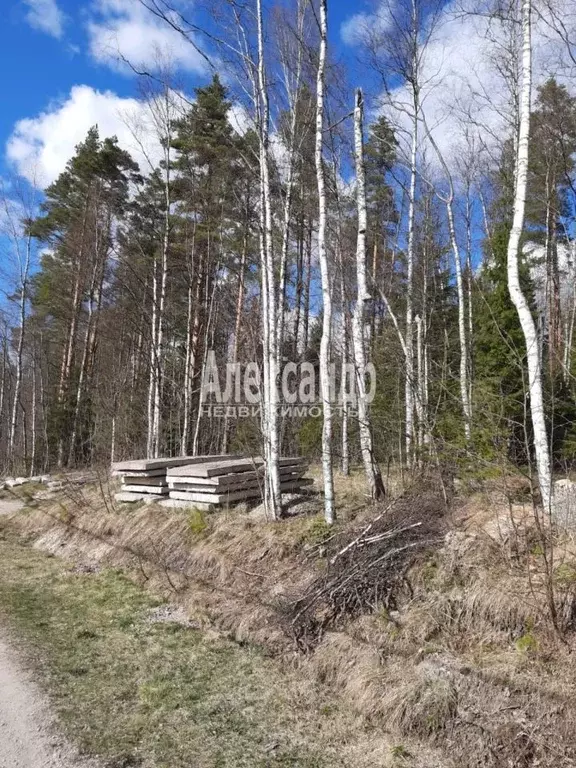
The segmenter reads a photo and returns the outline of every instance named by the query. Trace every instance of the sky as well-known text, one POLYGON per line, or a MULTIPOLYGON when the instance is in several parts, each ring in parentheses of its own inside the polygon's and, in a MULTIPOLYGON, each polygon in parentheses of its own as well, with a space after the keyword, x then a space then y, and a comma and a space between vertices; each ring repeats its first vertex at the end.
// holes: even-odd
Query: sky
MULTIPOLYGON (((3 95, 0 116, 0 177, 5 179, 18 172, 41 188, 55 179, 73 150, 92 124, 98 123, 102 135, 117 134, 122 144, 138 155, 136 144, 127 125, 138 113, 138 78, 118 59, 118 50, 136 67, 149 67, 158 50, 169 51, 179 70, 178 77, 188 94, 210 77, 204 59, 180 36, 156 19, 135 0, 2 0, 4 16, 0 29, 0 62, 3 74, 3 95)), ((331 41, 337 56, 355 62, 355 50, 343 43, 339 30, 351 16, 348 0, 333 0, 330 7, 331 41)), ((188 13, 194 18, 194 9, 187 0, 179 0, 189 7, 188 13)))
MULTIPOLYGON (((148 158, 142 153, 131 127, 147 118, 139 97, 140 79, 119 58, 119 52, 138 69, 152 69, 159 53, 168 51, 176 67, 178 87, 191 96, 195 86, 208 82, 211 75, 204 58, 176 32, 143 8, 139 0, 0 0, 5 11, 0 33, 3 96, 0 114, 0 187, 9 193, 16 174, 40 191, 57 178, 91 126, 98 125, 102 137, 116 135, 121 145, 132 153, 144 173, 149 169, 148 158)), ((498 146, 506 134, 507 92, 498 73, 498 40, 492 24, 488 35, 486 20, 471 13, 461 14, 463 8, 473 9, 479 0, 444 0, 441 22, 425 52, 426 81, 422 93, 426 122, 447 165, 440 163, 431 145, 421 138, 420 153, 426 153, 426 172, 438 191, 447 191, 445 168, 450 168, 457 187, 462 161, 498 146)), ((389 7, 405 0, 329 0, 329 44, 331 60, 340 62, 346 69, 352 107, 354 85, 365 86, 370 96, 368 118, 374 118, 381 105, 375 98, 374 81, 362 60, 361 34, 365 28, 385 27, 389 22, 389 7)), ((552 73, 572 87, 576 80, 563 47, 550 40, 550 28, 537 19, 534 24, 534 78, 536 86, 552 73)), ((393 95, 394 108, 388 107, 387 116, 393 121, 401 147, 408 154, 410 122, 402 106, 409 97, 408 90, 397 82, 393 95)), ((201 0, 173 0, 193 22, 206 26, 199 7, 201 0)), ((557 5, 567 3, 561 17, 576 40, 576 5, 573 0, 555 0, 557 5)), ((478 243, 483 237, 478 211, 478 243)))
POLYGON ((195 82, 200 70, 198 59, 190 47, 141 13, 138 3, 121 0, 100 0, 83 4, 77 0, 3 0, 9 7, 0 30, 0 56, 3 73, 3 106, 0 118, 0 175, 18 172, 30 178, 38 176, 40 187, 53 180, 63 167, 63 163, 92 124, 98 123, 103 135, 118 134, 123 144, 129 143, 129 132, 123 124, 123 114, 137 109, 137 78, 121 68, 116 52, 119 44, 125 56, 139 65, 145 62, 155 43, 172 47, 180 67, 195 82))
MULTIPOLYGON (((128 125, 135 123, 142 108, 138 100, 139 78, 117 57, 119 52, 137 68, 151 69, 159 51, 170 51, 182 89, 188 94, 211 77, 203 57, 176 32, 146 10, 138 0, 2 0, 4 15, 0 28, 0 62, 3 74, 3 96, 0 114, 0 180, 18 172, 41 189, 54 180, 91 125, 98 124, 102 135, 118 135, 121 144, 133 152, 141 165, 143 161, 128 125)), ((431 73, 424 90, 426 120, 447 160, 462 154, 462 113, 473 114, 476 124, 483 126, 483 142, 500 137, 506 92, 494 67, 495 40, 487 40, 486 20, 458 12, 463 8, 473 9, 476 0, 445 0, 441 22, 426 53, 426 71, 431 73)), ((329 0, 329 39, 331 58, 344 64, 352 87, 358 85, 370 88, 369 70, 361 63, 360 33, 363 29, 386 24, 386 7, 403 0, 329 0)), ((534 27, 535 85, 569 58, 550 41, 549 28, 535 20, 534 27)), ((193 21, 206 26, 197 0, 171 0, 193 21)), ((573 0, 556 0, 556 5, 567 4, 561 16, 568 28, 576 33, 576 13, 573 0)), ((399 105, 408 96, 399 85, 394 96, 399 105)), ((571 84, 574 74, 569 67, 560 74, 571 84)), ((401 108, 396 116, 401 135, 403 117, 401 108)), ((372 116, 377 103, 371 102, 372 116)))

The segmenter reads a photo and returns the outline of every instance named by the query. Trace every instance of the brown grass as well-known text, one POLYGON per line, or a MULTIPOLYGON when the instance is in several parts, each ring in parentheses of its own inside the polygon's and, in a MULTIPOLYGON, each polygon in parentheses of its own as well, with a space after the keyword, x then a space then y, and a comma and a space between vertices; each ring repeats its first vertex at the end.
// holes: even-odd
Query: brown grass
MULTIPOLYGON (((229 511, 205 517, 203 526, 185 512, 146 505, 136 509, 104 509, 98 489, 83 489, 83 507, 63 497, 18 516, 16 524, 42 548, 72 560, 123 567, 138 581, 152 585, 183 606, 201 628, 215 627, 237 640, 257 642, 282 658, 306 679, 335 692, 356 717, 359 727, 390 731, 394 752, 374 747, 374 765, 444 766, 454 768, 517 766, 576 766, 576 666, 570 652, 571 634, 564 645, 550 629, 538 541, 529 515, 520 503, 510 510, 499 497, 477 496, 452 509, 447 519, 455 525, 445 535, 437 524, 428 528, 415 557, 394 564, 394 599, 374 590, 392 576, 387 563, 364 571, 355 588, 362 597, 354 609, 333 611, 335 596, 331 558, 358 537, 379 510, 366 505, 352 512, 333 530, 327 530, 318 516, 297 517, 278 524, 261 522, 249 514, 229 511), (297 657, 286 619, 300 609, 303 597, 330 585, 310 610, 321 631, 316 635, 313 652, 297 657), (431 548, 425 544, 438 535, 442 540, 431 548)), ((558 595, 570 607, 576 581, 576 560, 566 542, 557 541, 558 595)), ((424 496, 408 497, 396 510, 404 523, 423 518, 424 496)), ((370 547, 356 547, 338 561, 340 583, 370 552, 370 547)), ((392 514, 382 525, 399 524, 392 514)), ((370 530, 381 535, 385 526, 370 530)))

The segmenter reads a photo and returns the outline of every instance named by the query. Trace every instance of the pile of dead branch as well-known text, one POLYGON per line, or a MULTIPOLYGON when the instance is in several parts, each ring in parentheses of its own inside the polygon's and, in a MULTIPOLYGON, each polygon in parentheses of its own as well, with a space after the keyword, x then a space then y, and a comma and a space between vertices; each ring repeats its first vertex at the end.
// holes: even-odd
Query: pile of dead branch
POLYGON ((432 549, 441 546, 447 529, 446 504, 443 496, 431 490, 403 496, 386 505, 376 508, 374 518, 355 529, 334 534, 313 549, 311 556, 325 558, 326 570, 312 582, 302 594, 293 594, 280 606, 286 630, 292 635, 301 650, 308 650, 314 647, 326 631, 336 629, 361 614, 382 611, 392 618, 402 600, 411 596, 412 590, 408 576, 410 569, 432 549))

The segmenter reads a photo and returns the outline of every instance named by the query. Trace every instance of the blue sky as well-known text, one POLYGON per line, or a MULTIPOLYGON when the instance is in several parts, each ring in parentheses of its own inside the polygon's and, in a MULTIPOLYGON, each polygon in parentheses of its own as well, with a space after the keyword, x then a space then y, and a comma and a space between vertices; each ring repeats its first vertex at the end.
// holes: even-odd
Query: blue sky
MULTIPOLYGON (((41 189, 56 178, 90 127, 97 123, 102 136, 117 135, 121 144, 131 152, 145 173, 149 169, 129 126, 146 119, 146 112, 138 100, 139 78, 118 63, 118 50, 137 67, 152 69, 157 50, 169 48, 172 60, 178 65, 178 85, 190 95, 196 85, 207 82, 211 76, 202 57, 180 36, 154 17, 136 0, 3 0, 8 7, 0 31, 0 57, 3 73, 4 98, 0 118, 0 180, 9 180, 16 172, 41 189)), ((461 144, 461 126, 451 110, 465 88, 497 93, 496 82, 483 63, 485 41, 470 19, 450 19, 450 0, 446 0, 444 23, 427 51, 427 64, 435 76, 427 82, 426 105, 428 124, 433 127, 436 140, 457 174, 457 160, 466 154, 466 146, 461 144)), ((360 48, 353 45, 355 32, 364 24, 383 23, 371 15, 384 0, 364 0, 352 6, 348 0, 329 0, 330 55, 345 65, 350 108, 353 102, 353 89, 357 84, 369 89, 370 73, 357 61, 360 48)), ((207 25, 192 0, 170 0, 185 9, 190 20, 207 25)), ((405 110, 396 113, 398 139, 406 146, 409 136, 405 110)), ((500 119, 499 111, 487 110, 478 117, 491 123, 493 136, 500 119)), ((400 83, 394 97, 400 105, 406 96, 400 83)), ((373 116, 374 101, 369 102, 368 117, 373 116)), ((428 146, 427 158, 434 163, 434 155, 428 146)), ((269 6, 283 0, 263 0, 269 6)), ((446 179, 438 178, 442 188, 446 179)))
MULTIPOLYGON (((118 69, 118 48, 132 63, 149 68, 156 49, 170 47, 171 57, 180 70, 180 86, 190 94, 194 86, 210 78, 204 61, 184 39, 146 11, 137 0, 3 0, 4 18, 0 28, 0 61, 2 65, 4 95, 0 117, 0 178, 16 170, 43 186, 55 178, 91 125, 98 122, 102 135, 118 134, 121 143, 131 150, 131 135, 126 126, 126 117, 138 118, 138 78, 118 69)), ((463 0, 446 0, 440 25, 424 56, 427 78, 423 93, 427 124, 456 174, 459 159, 471 150, 464 135, 462 115, 473 115, 479 146, 492 143, 507 127, 502 118, 508 109, 508 91, 493 65, 495 48, 485 28, 487 22, 459 12, 463 0)), ((385 0, 361 0, 353 5, 347 0, 329 0, 329 26, 332 58, 345 61, 352 105, 354 85, 369 86, 368 69, 358 64, 357 53, 362 49, 352 44, 359 25, 385 24, 385 0), (380 6, 381 17, 371 16, 380 6)), ((549 28, 539 29, 539 19, 534 20, 534 73, 536 85, 549 75, 551 63, 567 58, 562 46, 556 52, 549 28)), ((408 94, 399 83, 393 99, 396 106, 389 111, 400 139, 407 141, 406 112, 399 108, 408 94)), ((184 10, 191 19, 205 26, 207 21, 199 16, 201 0, 169 0, 184 10)), ((283 0, 263 0, 270 5, 283 0)), ((428 148, 428 161, 435 154, 428 148)))
MULTIPOLYGON (((116 74, 106 67, 95 63, 87 53, 87 39, 83 26, 85 11, 73 0, 60 0, 59 5, 65 17, 61 38, 35 27, 26 19, 30 8, 20 0, 5 0, 8 5, 8 11, 0 28, 0 58, 3 73, 3 106, 0 118, 0 140, 3 150, 18 120, 36 117, 55 103, 66 99, 74 85, 87 84, 99 90, 111 89, 122 96, 130 95, 134 89, 134 83, 129 79, 116 74)), ((7 160, 2 151, 2 163, 7 160)))
MULTIPOLYGON (((52 180, 91 121, 99 122, 103 134, 113 133, 125 108, 134 109, 134 104, 123 100, 137 97, 139 79, 120 69, 117 56, 118 47, 132 62, 148 64, 156 42, 160 48, 171 47, 173 57, 179 65, 181 82, 188 92, 209 77, 200 58, 188 44, 142 9, 137 0, 88 0, 84 3, 73 0, 3 0, 8 5, 4 20, 0 27, 0 61, 2 65, 4 95, 0 121, 0 176, 5 178, 18 170, 30 179, 39 177, 40 187, 52 180), (35 149, 40 151, 40 159, 32 161, 35 149)), ((343 44, 340 33, 342 24, 352 15, 347 0, 332 0, 330 7, 330 34, 333 53, 353 67, 355 59, 354 49, 343 44)), ((353 11, 363 10, 357 5, 353 11)), ((127 133, 121 126, 120 133, 127 133)))

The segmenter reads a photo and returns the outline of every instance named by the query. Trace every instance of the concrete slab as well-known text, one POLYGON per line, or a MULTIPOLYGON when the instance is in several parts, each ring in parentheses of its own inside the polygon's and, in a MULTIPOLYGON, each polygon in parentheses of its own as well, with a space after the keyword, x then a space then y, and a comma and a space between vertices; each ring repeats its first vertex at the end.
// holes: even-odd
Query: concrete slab
POLYGON ((198 509, 198 510, 206 512, 212 512, 215 508, 213 504, 197 502, 193 502, 169 498, 160 501, 159 505, 163 507, 170 508, 198 509))
POLYGON ((191 465, 224 458, 229 459, 234 457, 219 454, 217 455, 180 457, 168 458, 145 459, 116 462, 112 464, 112 471, 121 473, 125 471, 147 471, 157 469, 187 465, 191 465))
MULTIPOLYGON (((265 475, 265 468, 262 466, 254 470, 250 470, 239 472, 228 472, 224 474, 207 477, 180 474, 170 474, 166 477, 169 487, 176 483, 189 483, 207 486, 224 487, 228 488, 238 485, 247 486, 261 483, 265 475)), ((303 475, 307 469, 307 465, 292 465, 280 467, 280 475, 281 479, 299 477, 303 475)), ((186 468, 177 468, 183 470, 186 468)))
POLYGON ((216 460, 170 468, 167 471, 167 477, 179 477, 184 476, 197 477, 211 477, 236 472, 253 471, 264 463, 261 458, 249 459, 234 459, 227 457, 224 459, 216 460))
MULTIPOLYGON (((186 491, 178 490, 171 490, 169 496, 172 499, 194 502, 212 503, 216 505, 219 505, 261 497, 261 491, 260 487, 236 491, 232 491, 225 493, 219 493, 214 490, 211 492, 207 490, 190 490, 186 491)), ((293 482, 287 482, 281 483, 281 491, 285 493, 299 491, 303 486, 310 485, 314 481, 310 478, 303 478, 293 482)))
POLYGON ((138 476, 123 474, 123 483, 126 484, 142 486, 162 487, 166 487, 167 483, 165 474, 156 477, 138 476))
POLYGON ((159 468, 159 469, 144 471, 114 471, 112 474, 119 476, 134 478, 165 478, 166 474, 166 468, 159 468))
POLYGON ((137 493, 127 492, 121 491, 123 492, 117 492, 114 497, 116 501, 125 503, 129 503, 136 502, 144 500, 146 495, 141 493, 137 493))
POLYGON ((157 486, 146 486, 123 484, 120 492, 127 493, 131 493, 143 495, 168 495, 168 486, 161 487, 157 486))

